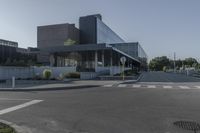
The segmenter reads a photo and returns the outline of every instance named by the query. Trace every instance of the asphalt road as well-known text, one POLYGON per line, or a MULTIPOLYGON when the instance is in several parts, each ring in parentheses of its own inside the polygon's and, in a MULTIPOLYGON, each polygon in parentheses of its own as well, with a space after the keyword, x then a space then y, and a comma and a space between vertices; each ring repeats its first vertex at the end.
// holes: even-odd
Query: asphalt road
POLYGON ((191 133, 193 132, 181 129, 173 125, 173 122, 181 120, 187 120, 200 122, 200 89, 195 88, 187 89, 181 89, 175 84, 170 84, 174 88, 167 89, 157 86, 154 88, 149 88, 133 87, 129 84, 128 86, 124 87, 110 86, 112 87, 101 87, 71 90, 70 90, 35 92, 0 92, 0 110, 18 105, 33 100, 43 100, 42 102, 32 105, 0 115, 0 119, 6 120, 28 129, 33 133, 191 133))
POLYGON ((194 77, 189 77, 185 75, 179 74, 170 73, 160 72, 145 72, 147 73, 143 73, 143 75, 140 81, 141 82, 200 82, 200 79, 198 79, 194 77))

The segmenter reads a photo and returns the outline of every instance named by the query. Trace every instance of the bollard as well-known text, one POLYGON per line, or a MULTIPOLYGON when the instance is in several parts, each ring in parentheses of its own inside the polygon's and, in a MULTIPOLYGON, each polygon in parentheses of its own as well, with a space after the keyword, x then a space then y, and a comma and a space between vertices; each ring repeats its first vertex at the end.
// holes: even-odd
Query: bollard
POLYGON ((15 88, 15 77, 13 75, 12 80, 12 88, 15 88))

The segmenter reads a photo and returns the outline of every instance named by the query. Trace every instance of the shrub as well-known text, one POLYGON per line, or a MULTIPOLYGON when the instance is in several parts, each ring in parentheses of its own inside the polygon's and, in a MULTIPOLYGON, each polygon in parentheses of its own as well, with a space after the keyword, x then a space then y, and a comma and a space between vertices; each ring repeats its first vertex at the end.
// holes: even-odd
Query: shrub
POLYGON ((46 79, 50 79, 51 75, 52 75, 52 71, 49 69, 45 69, 43 72, 43 77, 46 79))
POLYGON ((165 72, 167 71, 167 67, 165 65, 163 68, 164 73, 165 72))

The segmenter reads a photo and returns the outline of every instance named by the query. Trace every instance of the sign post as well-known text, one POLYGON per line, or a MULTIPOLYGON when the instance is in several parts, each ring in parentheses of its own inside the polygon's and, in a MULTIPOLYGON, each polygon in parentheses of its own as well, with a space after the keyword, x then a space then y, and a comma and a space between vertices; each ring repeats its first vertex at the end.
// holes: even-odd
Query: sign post
POLYGON ((120 58, 121 64, 122 62, 122 68, 123 66, 122 70, 123 78, 124 81, 124 73, 125 69, 126 57, 124 57, 124 56, 120 58))
POLYGON ((15 86, 15 77, 13 75, 12 80, 12 87, 14 90, 15 86))

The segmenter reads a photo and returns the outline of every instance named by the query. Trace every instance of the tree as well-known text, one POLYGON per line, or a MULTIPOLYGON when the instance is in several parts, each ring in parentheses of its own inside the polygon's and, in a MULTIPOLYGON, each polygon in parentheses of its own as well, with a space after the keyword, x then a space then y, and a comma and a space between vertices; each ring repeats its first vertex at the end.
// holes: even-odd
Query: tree
POLYGON ((156 57, 151 60, 149 64, 149 68, 152 70, 157 71, 162 71, 164 67, 169 67, 170 65, 170 61, 166 56, 162 56, 160 57, 156 57))
POLYGON ((190 67, 192 67, 194 63, 195 64, 198 64, 197 60, 194 58, 190 58, 192 57, 188 58, 187 58, 183 61, 184 65, 186 65, 190 67))

